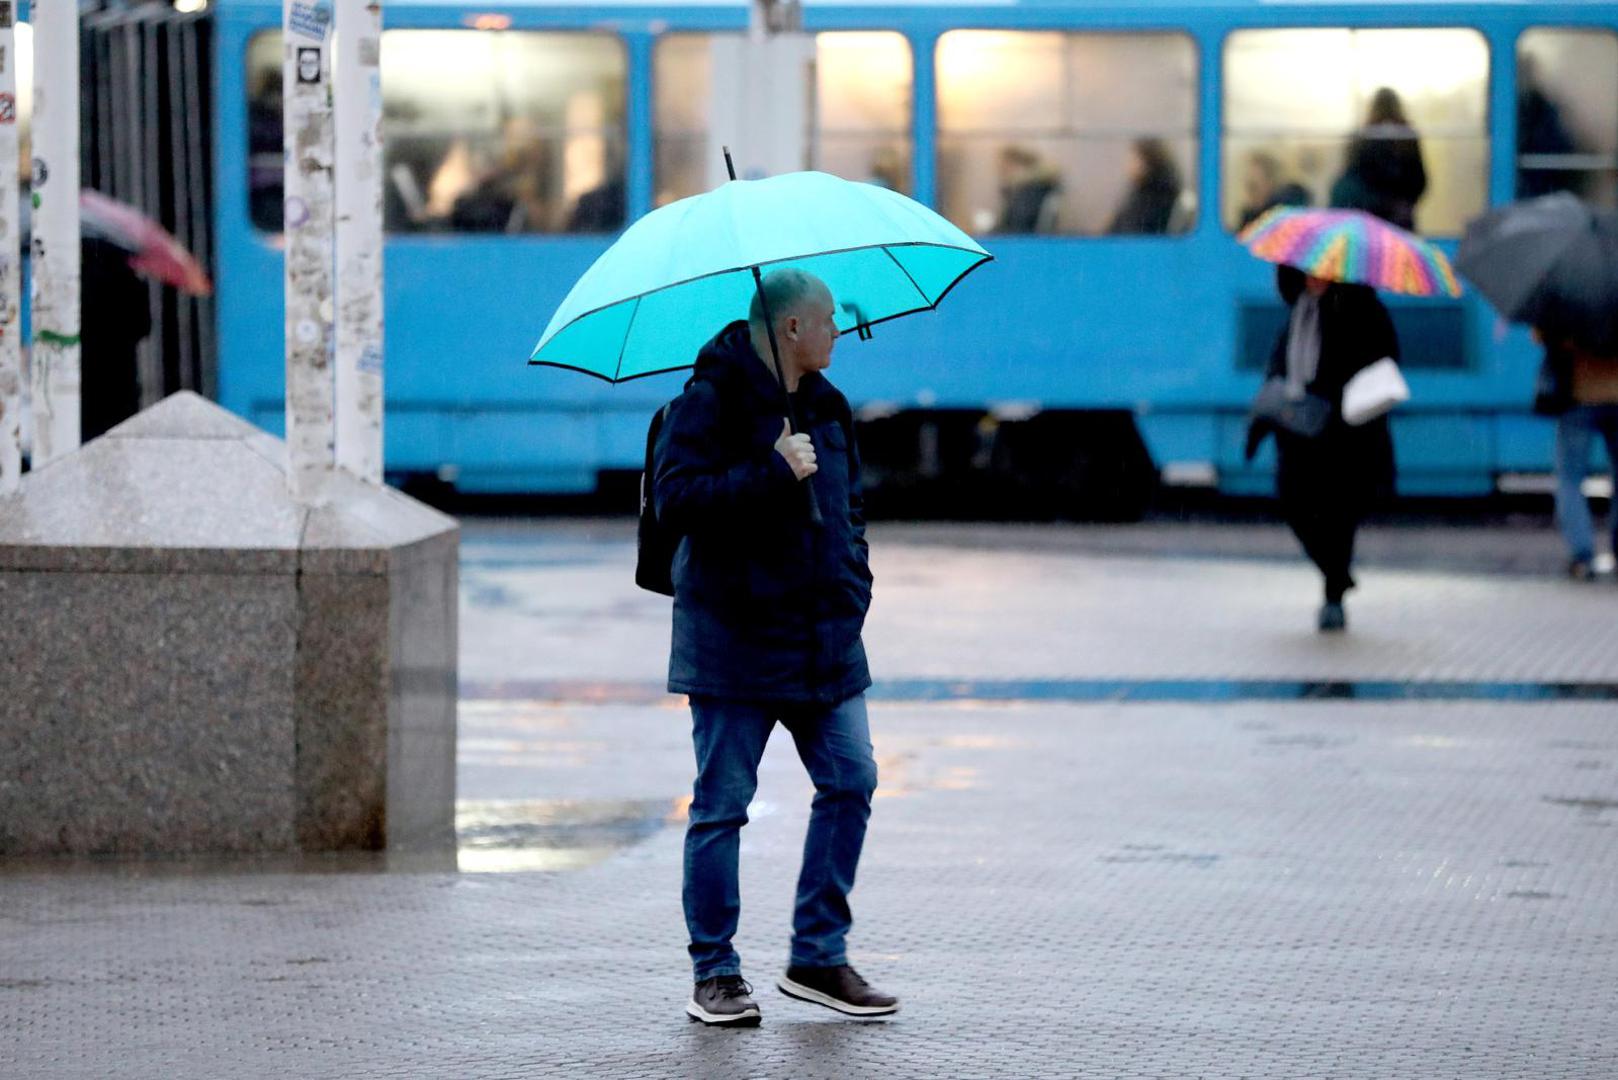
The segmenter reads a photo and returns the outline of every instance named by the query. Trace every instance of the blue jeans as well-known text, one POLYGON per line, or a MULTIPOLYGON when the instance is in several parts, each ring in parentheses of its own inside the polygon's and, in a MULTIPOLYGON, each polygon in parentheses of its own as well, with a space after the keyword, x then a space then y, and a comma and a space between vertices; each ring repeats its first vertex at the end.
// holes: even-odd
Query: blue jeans
POLYGON ((833 706, 776 704, 692 697, 693 737, 698 770, 685 841, 683 902, 696 981, 741 972, 741 961, 732 944, 740 913, 738 870, 739 834, 757 786, 757 769, 769 737, 777 720, 790 732, 815 788, 797 891, 790 958, 793 965, 832 966, 846 963, 845 938, 853 920, 847 898, 854 884, 877 777, 864 696, 857 695, 833 706))
MULTIPOLYGON (((1618 405, 1576 406, 1559 417, 1556 425, 1555 468, 1557 476, 1556 505, 1557 520, 1571 556, 1574 560, 1589 561, 1594 555, 1594 524, 1588 504, 1581 490, 1581 485, 1587 473, 1592 442, 1598 434, 1603 438, 1611 462, 1618 463, 1618 405)), ((1613 517, 1615 547, 1618 547, 1618 512, 1613 517)))

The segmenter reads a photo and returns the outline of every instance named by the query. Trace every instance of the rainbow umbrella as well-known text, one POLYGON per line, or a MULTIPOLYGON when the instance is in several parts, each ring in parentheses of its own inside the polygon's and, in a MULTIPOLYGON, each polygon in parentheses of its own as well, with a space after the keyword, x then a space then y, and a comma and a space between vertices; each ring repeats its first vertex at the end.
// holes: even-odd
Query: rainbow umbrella
POLYGON ((1281 206, 1268 211, 1245 228, 1237 237, 1254 255, 1268 262, 1289 265, 1324 280, 1366 285, 1406 295, 1459 297, 1462 288, 1445 254, 1425 240, 1361 210, 1316 209, 1281 206))

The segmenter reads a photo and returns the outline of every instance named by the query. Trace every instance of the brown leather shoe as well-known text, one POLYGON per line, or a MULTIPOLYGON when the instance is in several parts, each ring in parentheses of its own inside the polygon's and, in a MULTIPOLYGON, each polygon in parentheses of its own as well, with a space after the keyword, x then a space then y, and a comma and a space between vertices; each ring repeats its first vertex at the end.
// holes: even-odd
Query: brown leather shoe
POLYGON ((751 997, 751 986, 737 974, 712 977, 695 984, 691 1000, 687 1004, 686 1011, 691 1020, 714 1026, 746 1027, 757 1026, 761 1023, 761 1012, 751 997))
POLYGON ((847 1015, 859 1017, 877 1017, 891 1015, 899 1011, 898 999, 873 988, 850 966, 846 964, 832 967, 809 967, 791 966, 777 982, 778 989, 787 996, 824 1006, 847 1015))

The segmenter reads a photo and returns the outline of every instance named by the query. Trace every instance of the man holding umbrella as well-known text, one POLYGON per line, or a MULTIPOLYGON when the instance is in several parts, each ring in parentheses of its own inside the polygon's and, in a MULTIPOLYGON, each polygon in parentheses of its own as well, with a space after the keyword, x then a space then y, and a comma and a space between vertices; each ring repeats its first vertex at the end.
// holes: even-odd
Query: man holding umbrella
POLYGON ((764 276, 747 321, 732 322, 702 348, 686 390, 672 405, 655 445, 653 497, 659 522, 682 537, 672 566, 675 591, 669 690, 689 695, 698 772, 686 838, 683 898, 696 984, 686 1012, 704 1023, 743 1026, 761 1019, 732 942, 740 912, 738 873, 739 834, 756 788, 759 761, 776 722, 788 728, 816 789, 798 886, 789 966, 777 985, 787 995, 860 1017, 895 1013, 897 1000, 872 988, 848 965, 844 942, 852 921, 849 904, 877 778, 863 693, 871 683, 860 634, 872 592, 849 403, 824 376, 838 334, 833 299, 826 285, 806 271, 782 268, 764 276), (820 523, 812 522, 808 487, 820 509, 820 523), (787 423, 788 396, 799 434, 787 423), (779 378, 769 359, 773 346, 779 359, 779 378))
POLYGON ((698 771, 686 840, 684 903, 696 984, 686 1012, 696 1021, 739 1026, 760 1022, 732 942, 739 916, 738 851, 761 755, 776 722, 789 729, 816 789, 798 884, 790 965, 777 985, 785 994, 861 1018, 892 1014, 898 1001, 872 988, 846 963, 845 940, 852 921, 849 904, 877 778, 863 694, 870 683, 861 637, 872 585, 849 404, 823 376, 840 330, 868 339, 874 325, 930 310, 992 255, 946 219, 894 190, 809 171, 727 184, 654 210, 633 223, 575 284, 551 319, 529 363, 580 371, 616 383, 696 364, 685 390, 655 421, 642 507, 643 528, 653 523, 636 582, 674 597, 669 689, 690 696, 698 771), (713 324, 750 311, 703 344, 713 324))

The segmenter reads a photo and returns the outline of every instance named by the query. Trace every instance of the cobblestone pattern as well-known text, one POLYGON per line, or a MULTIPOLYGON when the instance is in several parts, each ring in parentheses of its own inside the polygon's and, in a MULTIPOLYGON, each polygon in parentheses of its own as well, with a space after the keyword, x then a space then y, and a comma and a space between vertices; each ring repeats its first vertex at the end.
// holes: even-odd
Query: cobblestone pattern
MULTIPOLYGON (((86 1077, 959 1077, 1612 1077, 1617 1059, 1618 717, 1605 705, 1251 703, 1223 705, 876 706, 872 712, 883 779, 857 902, 853 960, 879 984, 903 995, 904 1011, 891 1024, 850 1024, 765 990, 763 1028, 724 1032, 687 1024, 679 1009, 687 988, 678 905, 680 828, 673 821, 586 868, 564 873, 372 872, 333 860, 296 872, 155 864, 67 873, 12 868, 0 882, 0 1076, 41 1080, 86 1077)), ((486 703, 463 714, 463 795, 668 801, 674 818, 691 769, 683 719, 675 709, 486 703)), ((761 985, 781 962, 809 791, 784 737, 773 742, 744 849, 743 957, 761 985)))

